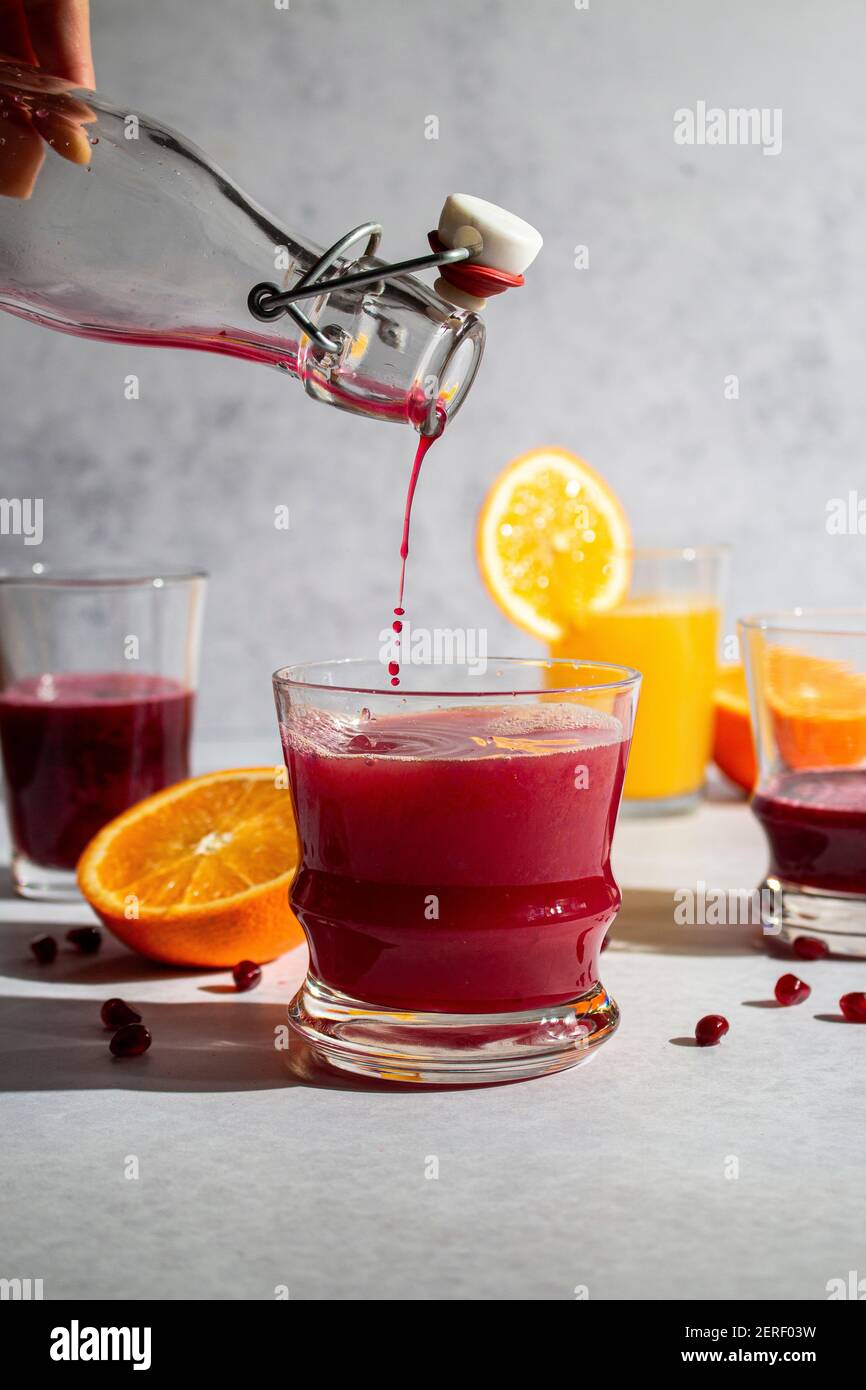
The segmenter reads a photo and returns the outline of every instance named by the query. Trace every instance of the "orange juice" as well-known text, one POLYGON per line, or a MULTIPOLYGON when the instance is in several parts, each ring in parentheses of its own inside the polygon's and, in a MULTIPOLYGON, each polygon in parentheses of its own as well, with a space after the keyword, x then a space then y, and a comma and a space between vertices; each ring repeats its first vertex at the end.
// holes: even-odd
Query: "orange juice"
POLYGON ((695 594, 645 595, 629 598, 609 612, 584 614, 565 639, 551 646, 552 654, 584 660, 621 663, 640 670, 644 678, 624 790, 625 798, 636 801, 674 801, 692 796, 701 788, 712 744, 714 691, 721 612, 715 599, 695 594))

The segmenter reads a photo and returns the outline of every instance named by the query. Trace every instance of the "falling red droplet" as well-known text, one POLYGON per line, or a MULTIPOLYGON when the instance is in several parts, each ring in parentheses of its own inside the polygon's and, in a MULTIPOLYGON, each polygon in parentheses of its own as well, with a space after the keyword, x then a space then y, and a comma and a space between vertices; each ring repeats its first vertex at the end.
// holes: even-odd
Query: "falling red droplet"
POLYGON ((401 617, 405 615, 405 611, 403 607, 395 607, 393 611, 396 617, 401 617))
POLYGON ((31 940, 30 948, 37 961, 41 964, 49 964, 55 959, 58 951, 57 943, 54 937, 49 935, 44 935, 31 940))
POLYGON ((392 686, 397 686, 400 684, 399 677, 393 676, 390 682, 392 686))
POLYGON ((839 1001, 840 1010, 847 1021, 854 1023, 866 1023, 866 992, 851 992, 841 997, 839 1001))
POLYGON ((122 999, 116 997, 108 1000, 101 1007, 100 1015, 102 1022, 106 1028, 117 1029, 129 1024, 140 1023, 142 1016, 122 999))
POLYGON ((811 987, 794 974, 788 973, 779 978, 776 983, 774 992, 777 1002, 784 1006, 790 1006, 804 1002, 811 993, 811 987))
POLYGON ((242 960, 233 969, 232 974, 238 992, 244 992, 256 987, 261 982, 262 972, 260 965, 248 960, 242 960))
POLYGON ((400 669, 399 664, 395 661, 390 661, 388 668, 389 674, 393 676, 398 674, 400 669))
POLYGON ((399 635, 402 631, 403 626, 402 621, 396 618, 392 625, 392 627, 394 632, 399 635))
POLYGON ((729 1024, 726 1018, 720 1015, 708 1015, 701 1018, 695 1028, 695 1038, 698 1046, 715 1046, 729 1030, 729 1024))
POLYGON ((829 955, 829 948, 826 942, 814 937, 802 936, 795 939, 792 950, 800 959, 815 960, 823 958, 829 955))
POLYGON ((116 1057, 124 1058, 139 1056, 148 1050, 152 1042, 152 1037, 148 1029, 142 1023, 131 1023, 120 1028, 113 1036, 109 1044, 111 1053, 116 1057))
POLYGON ((100 949, 102 938, 101 934, 95 927, 83 927, 73 929, 67 932, 66 939, 80 951, 84 954, 93 954, 100 949))

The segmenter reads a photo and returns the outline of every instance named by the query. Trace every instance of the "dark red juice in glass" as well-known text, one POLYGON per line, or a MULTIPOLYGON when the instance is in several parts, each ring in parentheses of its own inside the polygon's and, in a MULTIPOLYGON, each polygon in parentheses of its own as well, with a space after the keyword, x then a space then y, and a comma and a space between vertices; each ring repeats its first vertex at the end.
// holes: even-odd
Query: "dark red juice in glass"
POLYGON ((608 862, 628 749, 618 719, 566 701, 511 708, 482 706, 372 717, 361 725, 308 708, 295 709, 281 729, 304 854, 291 899, 310 943, 311 974, 330 988, 368 1004, 429 1011, 510 1011, 555 1005, 572 999, 597 983, 597 952, 621 899, 608 862))
POLYGON ((753 799, 752 808, 766 834, 771 854, 770 875, 782 881, 832 893, 866 894, 866 770, 831 770, 790 772, 776 778, 753 799))
POLYGON ((72 870, 87 843, 107 821, 147 795, 189 775, 189 751, 194 695, 177 681, 166 677, 125 672, 50 674, 19 680, 0 694, 0 740, 13 845, 17 851, 38 865, 72 870))

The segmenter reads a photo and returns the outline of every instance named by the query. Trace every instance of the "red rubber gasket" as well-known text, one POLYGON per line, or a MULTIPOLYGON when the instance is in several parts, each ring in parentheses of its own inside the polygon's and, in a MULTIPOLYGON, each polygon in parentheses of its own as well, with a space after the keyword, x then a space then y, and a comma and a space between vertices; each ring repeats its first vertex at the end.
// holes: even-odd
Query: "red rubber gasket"
MULTIPOLYGON (((488 298, 501 293, 510 288, 521 287, 525 284, 524 275, 513 275, 479 264, 465 261, 452 264, 446 264, 438 267, 439 274, 446 282, 463 291, 478 298, 488 298)), ((433 251, 438 252, 446 249, 434 230, 428 233, 428 241, 433 251)))

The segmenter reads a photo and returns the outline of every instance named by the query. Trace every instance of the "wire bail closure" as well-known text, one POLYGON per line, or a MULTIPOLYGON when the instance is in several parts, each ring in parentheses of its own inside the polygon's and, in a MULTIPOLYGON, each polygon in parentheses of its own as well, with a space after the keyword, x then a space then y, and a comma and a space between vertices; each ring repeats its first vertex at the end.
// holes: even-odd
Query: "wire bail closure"
POLYGON ((429 254, 365 270, 353 271, 327 279, 322 278, 352 247, 365 238, 367 242, 362 258, 374 255, 379 245, 383 229, 380 223, 366 222, 350 231, 328 249, 292 289, 284 291, 271 282, 262 282, 254 286, 248 296, 248 307, 253 317, 262 322, 274 321, 284 313, 290 315, 303 333, 309 337, 323 353, 338 355, 343 344, 328 337, 299 306, 300 301, 345 288, 386 281, 424 269, 451 265, 467 260, 473 253, 472 248, 464 247, 438 249, 429 254))

